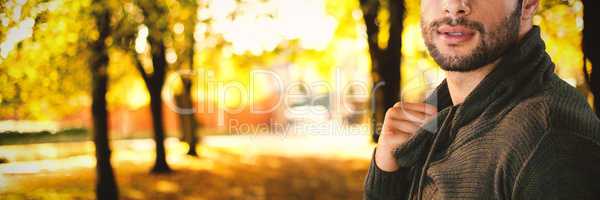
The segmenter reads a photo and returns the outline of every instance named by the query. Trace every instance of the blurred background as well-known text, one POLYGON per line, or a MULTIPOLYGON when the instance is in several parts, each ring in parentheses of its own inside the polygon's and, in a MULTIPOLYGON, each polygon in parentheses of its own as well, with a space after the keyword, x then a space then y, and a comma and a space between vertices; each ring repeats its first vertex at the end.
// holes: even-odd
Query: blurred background
MULTIPOLYGON (((418 0, 303 0, 0 0, 0 199, 207 199, 361 199, 362 186, 384 111, 398 100, 415 102, 423 100, 444 78, 444 74, 429 56, 421 37, 418 0)), ((598 43, 590 30, 584 28, 596 14, 584 9, 595 2, 575 0, 541 0, 541 6, 533 22, 541 27, 548 52, 557 66, 556 73, 588 98, 592 107, 598 107, 599 72, 593 73, 592 62, 597 56, 594 50, 598 43)))

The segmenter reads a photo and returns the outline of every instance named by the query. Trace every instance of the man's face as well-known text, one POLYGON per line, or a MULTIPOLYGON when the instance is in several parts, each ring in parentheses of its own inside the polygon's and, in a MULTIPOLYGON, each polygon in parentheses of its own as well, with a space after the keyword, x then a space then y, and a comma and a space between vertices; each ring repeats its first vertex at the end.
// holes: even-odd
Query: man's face
POLYGON ((507 49, 517 42, 520 23, 521 9, 521 4, 519 0, 421 0, 421 24, 424 40, 432 57, 445 71, 452 71, 465 72, 474 70, 493 62, 502 56, 507 49))

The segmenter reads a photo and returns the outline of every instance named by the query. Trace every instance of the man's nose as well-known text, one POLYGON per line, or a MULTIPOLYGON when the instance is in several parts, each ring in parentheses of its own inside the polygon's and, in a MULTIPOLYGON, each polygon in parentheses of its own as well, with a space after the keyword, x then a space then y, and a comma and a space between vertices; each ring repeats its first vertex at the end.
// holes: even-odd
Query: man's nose
POLYGON ((457 18, 467 16, 469 15, 471 11, 470 6, 468 0, 441 0, 443 1, 443 5, 444 13, 448 16, 446 17, 457 18))

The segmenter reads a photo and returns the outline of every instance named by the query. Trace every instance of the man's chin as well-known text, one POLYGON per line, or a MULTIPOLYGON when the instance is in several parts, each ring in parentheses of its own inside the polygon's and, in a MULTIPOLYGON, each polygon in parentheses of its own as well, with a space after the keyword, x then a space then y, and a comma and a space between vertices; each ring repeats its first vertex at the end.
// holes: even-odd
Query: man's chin
POLYGON ((475 46, 459 45, 461 46, 456 45, 452 46, 453 45, 442 45, 437 47, 441 55, 447 58, 454 57, 460 57, 465 58, 470 56, 475 53, 474 52, 475 46))
POLYGON ((483 65, 475 64, 477 63, 473 62, 472 58, 467 56, 463 57, 458 56, 456 57, 452 57, 434 58, 434 59, 438 64, 442 70, 449 72, 468 72, 476 70, 482 67, 483 67, 483 65))
POLYGON ((440 65, 440 68, 445 71, 448 72, 460 72, 464 73, 473 71, 478 69, 482 67, 475 67, 457 66, 446 66, 440 65))

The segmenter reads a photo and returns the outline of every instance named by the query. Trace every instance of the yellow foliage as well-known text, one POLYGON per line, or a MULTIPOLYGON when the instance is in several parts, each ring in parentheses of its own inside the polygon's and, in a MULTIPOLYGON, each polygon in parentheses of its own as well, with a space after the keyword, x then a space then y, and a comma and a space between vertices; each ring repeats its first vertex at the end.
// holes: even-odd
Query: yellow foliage
MULTIPOLYGON (((221 82, 237 82, 249 89, 251 71, 255 69, 287 70, 289 81, 324 82, 333 85, 338 82, 342 84, 357 80, 371 84, 371 72, 365 27, 358 1, 346 1, 326 0, 308 1, 297 7, 314 14, 301 23, 289 25, 276 24, 277 20, 284 22, 300 20, 279 11, 294 11, 290 5, 277 5, 264 1, 252 5, 244 1, 198 1, 198 10, 192 9, 190 2, 170 0, 163 0, 169 15, 155 16, 168 24, 167 32, 179 32, 174 34, 164 34, 166 45, 173 59, 170 68, 174 70, 190 64, 184 50, 194 45, 195 51, 194 69, 198 72, 212 73, 212 77, 198 77, 193 87, 196 100, 218 101, 208 88, 206 80, 221 82), (185 35, 192 30, 195 43, 185 35), (243 21, 231 21, 230 14, 243 21), (243 27, 264 29, 246 30, 243 27), (313 21, 318 23, 319 28, 314 27, 313 21), (289 17, 282 20, 276 17, 289 17)), ((0 33, 9 33, 13 29, 28 33, 28 26, 18 27, 34 20, 30 36, 23 38, 15 38, 0 34, 0 44, 10 39, 20 44, 0 57, 0 117, 17 116, 21 118, 50 119, 74 112, 89 104, 89 85, 88 59, 90 55, 86 43, 98 37, 91 12, 90 0, 76 1, 43 1, 29 0, 18 10, 14 5, 6 6, 5 13, 0 14, 0 33)), ((548 52, 557 66, 557 73, 568 82, 576 86, 583 85, 581 68, 583 64, 580 46, 582 25, 582 4, 580 0, 543 0, 534 22, 541 27, 548 52)), ((429 56, 421 37, 418 0, 406 0, 406 17, 404 22, 402 54, 402 72, 403 100, 421 101, 427 93, 444 78, 443 73, 429 56)), ((110 80, 108 98, 111 107, 123 105, 136 109, 149 103, 143 82, 135 68, 129 54, 110 49, 110 80)), ((242 93, 232 94, 218 105, 241 106, 270 98, 275 92, 267 80, 259 80, 251 89, 255 92, 252 99, 242 93)), ((378 19, 380 25, 379 46, 384 48, 389 38, 389 12, 381 8, 378 19)), ((129 12, 134 29, 144 20, 135 8, 136 2, 125 1, 123 9, 129 12)), ((115 16, 121 16, 118 11, 121 7, 119 1, 110 1, 111 9, 115 9, 115 16)), ((344 88, 319 88, 319 93, 335 93, 344 88)), ((147 67, 151 61, 147 55, 142 60, 147 67)), ((119 43, 118 39, 112 38, 106 44, 119 43)))

